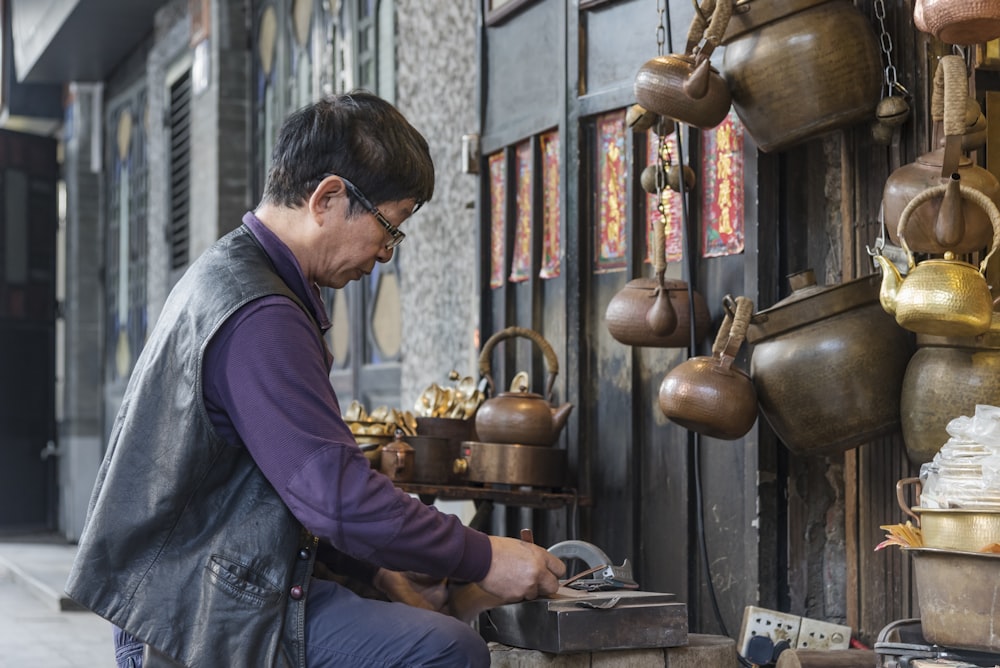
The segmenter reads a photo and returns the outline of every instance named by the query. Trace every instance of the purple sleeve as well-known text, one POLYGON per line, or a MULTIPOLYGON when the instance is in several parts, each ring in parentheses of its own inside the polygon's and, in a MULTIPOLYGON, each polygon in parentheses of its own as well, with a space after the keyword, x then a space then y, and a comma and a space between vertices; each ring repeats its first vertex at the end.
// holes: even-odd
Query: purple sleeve
POLYGON ((372 469, 341 417, 339 406, 328 376, 325 349, 311 320, 292 302, 282 297, 270 297, 248 304, 228 320, 213 339, 205 353, 204 390, 209 412, 221 435, 243 443, 293 514, 310 532, 351 556, 394 570, 410 570, 436 576, 477 582, 486 576, 492 559, 488 535, 463 526, 457 517, 440 511, 397 489, 387 477, 372 469))

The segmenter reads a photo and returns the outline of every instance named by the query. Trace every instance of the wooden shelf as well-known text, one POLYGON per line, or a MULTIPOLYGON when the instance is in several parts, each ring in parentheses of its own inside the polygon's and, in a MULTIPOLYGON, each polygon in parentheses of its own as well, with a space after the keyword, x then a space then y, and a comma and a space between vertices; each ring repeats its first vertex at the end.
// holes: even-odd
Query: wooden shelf
POLYGON ((426 503, 438 499, 471 500, 487 500, 512 506, 546 509, 554 509, 569 506, 590 506, 589 497, 581 496, 571 490, 556 490, 521 487, 442 485, 401 482, 394 482, 396 486, 402 490, 417 495, 426 503))

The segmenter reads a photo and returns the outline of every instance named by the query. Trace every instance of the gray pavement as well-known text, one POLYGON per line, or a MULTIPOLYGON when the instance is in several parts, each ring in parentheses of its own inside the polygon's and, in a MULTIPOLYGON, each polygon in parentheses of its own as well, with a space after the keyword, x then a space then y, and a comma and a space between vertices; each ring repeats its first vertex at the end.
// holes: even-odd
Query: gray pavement
POLYGON ((82 610, 62 593, 76 547, 58 538, 46 535, 0 537, 0 668, 111 668, 115 666, 110 624, 93 613, 82 610))

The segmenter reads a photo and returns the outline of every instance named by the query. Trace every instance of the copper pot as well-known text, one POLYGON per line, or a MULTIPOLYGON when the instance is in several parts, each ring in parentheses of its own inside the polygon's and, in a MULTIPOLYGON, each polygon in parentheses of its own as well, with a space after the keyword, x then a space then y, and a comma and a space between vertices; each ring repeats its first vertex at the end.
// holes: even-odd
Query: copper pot
POLYGON ((879 101, 883 78, 879 47, 870 20, 850 2, 842 0, 738 0, 722 43, 726 46, 721 69, 730 87, 734 109, 759 148, 765 152, 779 151, 826 132, 873 119, 879 101))
POLYGON ((900 397, 900 410, 902 434, 908 458, 915 464, 929 463, 949 438, 946 428, 948 423, 958 416, 973 415, 977 404, 1000 405, 1000 315, 993 313, 990 330, 978 336, 956 337, 925 335, 916 336, 917 350, 908 364, 903 380, 900 397))
MULTIPOLYGON (((684 281, 664 279, 662 287, 654 278, 638 278, 630 281, 611 299, 606 310, 605 319, 609 331, 613 338, 626 345, 651 347, 687 347, 690 342, 690 304, 688 286, 684 281), (658 299, 665 299, 674 318, 674 323, 669 332, 661 333, 654 330, 650 323, 649 313, 658 299)), ((692 291, 695 322, 695 336, 700 343, 707 335, 712 322, 704 297, 696 291, 692 291)))
POLYGON ((671 421, 687 429, 708 436, 725 440, 741 439, 752 427, 757 417, 757 398, 751 378, 743 370, 732 366, 745 337, 747 324, 753 309, 752 301, 744 297, 738 297, 732 312, 728 310, 715 342, 712 356, 698 356, 681 363, 666 374, 659 389, 658 402, 662 412, 671 421))
POLYGON ((811 270, 790 276, 792 292, 786 299, 752 316, 746 336, 752 348, 750 368, 762 412, 775 433, 790 450, 799 455, 830 454, 850 449, 899 428, 899 394, 907 362, 913 353, 909 335, 879 306, 879 276, 875 274, 834 286, 818 286, 811 270))
POLYGON ((1000 554, 980 553, 929 548, 903 548, 913 559, 913 570, 919 605, 922 633, 926 641, 947 647, 985 652, 1000 652, 1000 627, 996 624, 1000 615, 1000 554))
POLYGON ((973 45, 984 43, 1000 37, 1000 5, 994 0, 916 0, 914 7, 914 23, 922 31, 933 35, 946 44, 973 45))
POLYGON ((414 448, 402 439, 402 430, 397 430, 395 437, 392 441, 382 446, 380 457, 380 471, 394 481, 407 482, 413 480, 414 468, 414 448))
POLYGON ((697 10, 689 32, 685 53, 658 56, 646 62, 637 73, 634 84, 635 100, 644 108, 666 117, 704 129, 709 129, 719 125, 728 113, 731 101, 729 87, 717 69, 711 66, 709 58, 724 33, 732 11, 732 0, 706 0, 701 8, 697 10), (702 12, 710 14, 711 20, 706 24, 702 12))

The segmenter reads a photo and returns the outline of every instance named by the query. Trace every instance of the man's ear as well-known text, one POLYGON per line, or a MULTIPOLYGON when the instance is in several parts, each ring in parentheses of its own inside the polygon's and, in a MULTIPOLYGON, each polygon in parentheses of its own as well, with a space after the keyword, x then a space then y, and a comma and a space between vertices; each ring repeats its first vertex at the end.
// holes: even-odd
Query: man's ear
POLYGON ((340 198, 345 198, 349 195, 342 179, 334 175, 330 175, 323 179, 311 194, 307 203, 311 214, 315 216, 322 216, 328 213, 331 207, 336 206, 340 198))

